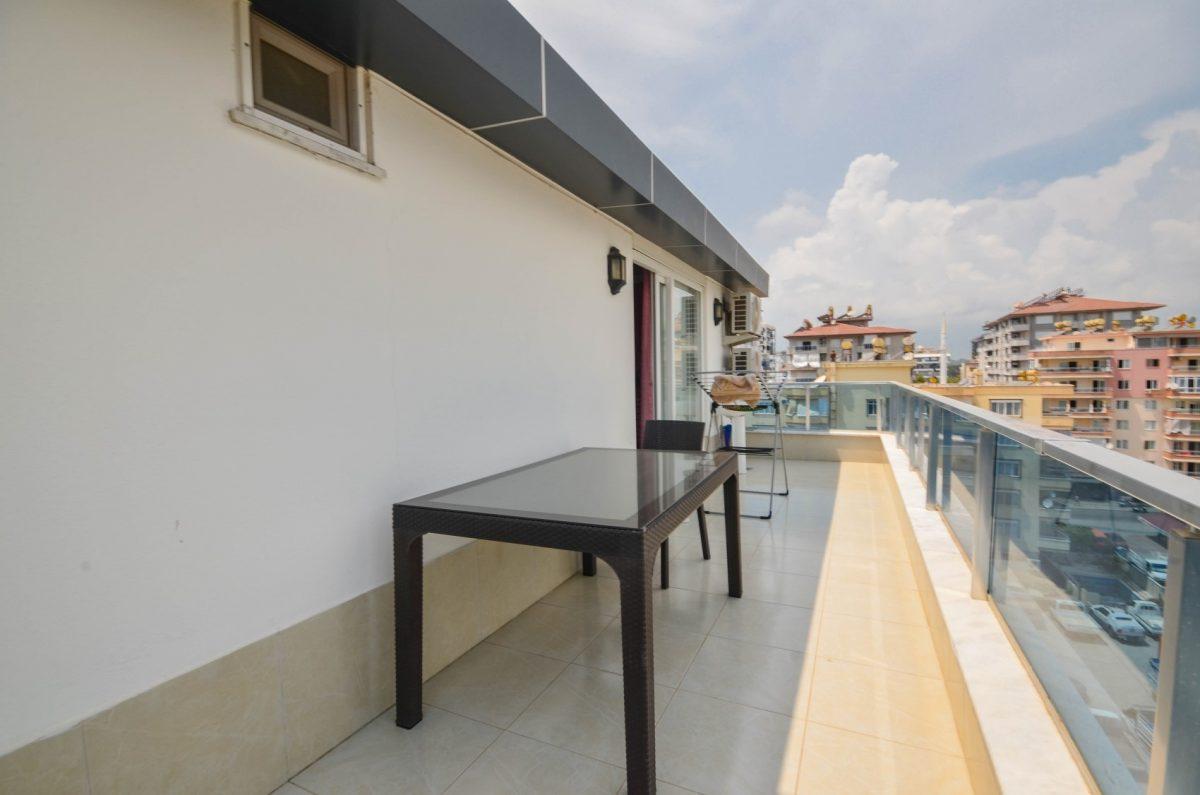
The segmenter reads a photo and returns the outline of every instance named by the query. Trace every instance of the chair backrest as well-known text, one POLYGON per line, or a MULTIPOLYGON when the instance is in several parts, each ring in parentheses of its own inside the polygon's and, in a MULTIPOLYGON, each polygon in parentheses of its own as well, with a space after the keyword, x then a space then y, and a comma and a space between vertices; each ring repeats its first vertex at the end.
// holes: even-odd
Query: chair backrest
POLYGON ((698 421, 668 420, 646 420, 644 430, 642 447, 646 449, 669 450, 702 450, 706 423, 698 421))

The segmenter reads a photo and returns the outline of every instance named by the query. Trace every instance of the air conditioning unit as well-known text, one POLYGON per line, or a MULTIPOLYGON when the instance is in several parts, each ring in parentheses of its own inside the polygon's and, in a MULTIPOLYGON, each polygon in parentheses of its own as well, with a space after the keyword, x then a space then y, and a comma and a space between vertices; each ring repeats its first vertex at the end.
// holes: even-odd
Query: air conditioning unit
POLYGON ((729 331, 731 335, 761 334, 762 326, 761 299, 752 293, 741 293, 733 296, 730 307, 729 331))
POLYGON ((739 373, 762 372, 762 353, 760 349, 752 348, 735 348, 731 350, 732 356, 732 370, 739 373))

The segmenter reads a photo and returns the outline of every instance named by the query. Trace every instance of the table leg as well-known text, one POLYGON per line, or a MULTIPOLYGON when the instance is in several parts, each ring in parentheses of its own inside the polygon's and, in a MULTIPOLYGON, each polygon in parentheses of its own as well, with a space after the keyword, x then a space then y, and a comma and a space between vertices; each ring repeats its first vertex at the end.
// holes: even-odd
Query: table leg
POLYGON ((724 482, 724 518, 725 522, 729 596, 742 597, 742 576, 740 538, 740 500, 738 476, 736 474, 731 476, 724 482))
POLYGON ((423 546, 423 536, 412 537, 394 530, 394 565, 396 680, 396 725, 408 729, 415 727, 422 719, 423 546))
POLYGON ((596 576, 596 559, 594 553, 582 552, 582 576, 596 576))
POLYGON ((650 795, 655 792, 655 745, 652 602, 651 597, 654 568, 654 554, 648 554, 638 559, 620 559, 610 560, 618 574, 620 591, 627 785, 628 795, 650 795))

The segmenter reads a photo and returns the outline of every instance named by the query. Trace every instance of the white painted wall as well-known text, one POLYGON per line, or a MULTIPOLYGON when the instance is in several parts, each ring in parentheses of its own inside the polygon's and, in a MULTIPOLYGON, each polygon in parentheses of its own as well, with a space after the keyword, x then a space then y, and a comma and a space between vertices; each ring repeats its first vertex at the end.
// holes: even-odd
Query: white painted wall
POLYGON ((632 301, 630 291, 612 297, 603 276, 609 245, 631 254, 634 236, 378 79, 373 80, 376 155, 389 175, 381 181, 232 123, 226 112, 238 102, 232 1, 10 3, 0 13, 0 373, 0 754, 390 580, 391 502, 582 445, 633 445, 632 301))

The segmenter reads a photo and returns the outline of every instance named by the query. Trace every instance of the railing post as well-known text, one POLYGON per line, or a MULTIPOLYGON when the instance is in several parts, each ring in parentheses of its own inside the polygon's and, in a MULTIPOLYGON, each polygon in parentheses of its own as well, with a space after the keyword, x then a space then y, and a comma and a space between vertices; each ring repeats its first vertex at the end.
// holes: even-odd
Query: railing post
POLYGON ((1154 731, 1147 792, 1156 794, 1200 792, 1200 756, 1196 752, 1196 740, 1200 730, 1200 626, 1200 536, 1185 538, 1172 533, 1168 543, 1168 576, 1164 594, 1163 616, 1164 622, 1160 645, 1160 665, 1154 731))
POLYGON ((931 405, 928 426, 928 435, 926 451, 926 509, 935 509, 939 507, 937 501, 937 487, 940 443, 939 438, 939 432, 944 421, 945 410, 935 405, 931 405))
POLYGON ((920 401, 914 396, 910 396, 907 408, 907 435, 906 451, 910 465, 910 469, 916 470, 916 445, 920 432, 921 421, 918 414, 921 410, 920 401))
POLYGON ((811 397, 812 389, 811 385, 807 385, 804 387, 805 393, 805 431, 811 430, 811 397))
POLYGON ((993 546, 993 507, 996 439, 995 432, 980 427, 977 441, 974 480, 974 493, 976 504, 975 518, 972 535, 971 565, 972 569, 971 596, 976 599, 987 599, 993 546))
POLYGON ((950 411, 943 408, 940 412, 942 416, 941 421, 941 463, 940 504, 944 510, 950 506, 952 481, 951 477, 953 433, 953 415, 950 411))

